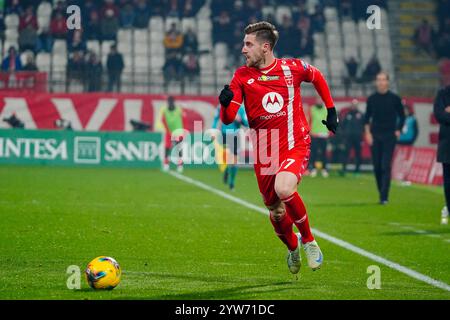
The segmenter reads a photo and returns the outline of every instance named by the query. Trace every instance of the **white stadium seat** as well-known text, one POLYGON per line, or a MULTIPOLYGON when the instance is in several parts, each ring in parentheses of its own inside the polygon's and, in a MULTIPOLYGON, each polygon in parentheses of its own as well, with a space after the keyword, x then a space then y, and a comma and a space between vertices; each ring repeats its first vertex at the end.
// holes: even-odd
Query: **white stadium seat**
POLYGON ((19 16, 16 14, 8 14, 10 15, 6 15, 5 20, 5 25, 7 29, 17 29, 19 25, 19 16))
POLYGON ((49 53, 39 53, 36 57, 36 64, 39 70, 45 72, 50 72, 51 64, 51 57, 49 53))

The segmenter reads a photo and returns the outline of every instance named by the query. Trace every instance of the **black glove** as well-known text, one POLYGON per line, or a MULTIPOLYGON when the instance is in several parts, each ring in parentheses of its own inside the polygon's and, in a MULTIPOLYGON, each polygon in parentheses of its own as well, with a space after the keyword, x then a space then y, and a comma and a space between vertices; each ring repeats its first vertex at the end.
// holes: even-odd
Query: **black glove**
POLYGON ((333 107, 327 109, 327 120, 322 120, 322 123, 327 127, 329 131, 333 132, 335 134, 339 123, 335 107, 333 107))
POLYGON ((233 92, 230 90, 230 86, 229 85, 225 85, 219 96, 219 100, 221 105, 224 107, 228 107, 228 106, 231 102, 234 96, 233 92))

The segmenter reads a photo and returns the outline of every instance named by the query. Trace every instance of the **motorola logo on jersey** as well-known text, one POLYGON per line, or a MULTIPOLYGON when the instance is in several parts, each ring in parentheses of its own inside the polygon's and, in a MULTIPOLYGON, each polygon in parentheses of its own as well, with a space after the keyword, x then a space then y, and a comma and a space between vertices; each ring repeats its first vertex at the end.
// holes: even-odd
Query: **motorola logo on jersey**
POLYGON ((284 100, 280 93, 274 92, 269 92, 263 97, 262 101, 262 105, 265 110, 270 113, 277 113, 282 109, 284 105, 284 100))

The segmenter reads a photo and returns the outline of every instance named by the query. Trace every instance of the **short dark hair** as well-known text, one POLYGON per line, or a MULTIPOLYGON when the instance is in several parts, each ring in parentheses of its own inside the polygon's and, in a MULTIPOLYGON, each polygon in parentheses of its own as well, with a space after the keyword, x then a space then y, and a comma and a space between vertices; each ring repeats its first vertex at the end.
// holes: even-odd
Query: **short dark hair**
POLYGON ((279 34, 274 25, 270 23, 265 21, 261 21, 261 22, 254 23, 249 25, 245 28, 245 34, 251 34, 255 33, 256 37, 256 39, 260 42, 268 42, 273 50, 279 38, 279 34))

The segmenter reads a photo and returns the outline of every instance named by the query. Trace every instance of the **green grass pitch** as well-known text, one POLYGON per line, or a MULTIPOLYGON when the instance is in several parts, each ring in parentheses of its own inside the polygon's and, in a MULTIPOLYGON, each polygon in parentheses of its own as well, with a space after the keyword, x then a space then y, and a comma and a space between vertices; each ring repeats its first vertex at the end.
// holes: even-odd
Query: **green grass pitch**
MULTIPOLYGON (((285 263, 286 249, 276 237, 267 216, 237 204, 157 170, 135 169, 87 169, 39 167, 0 166, 0 299, 450 299, 450 292, 420 281, 342 248, 321 238, 317 238, 324 254, 324 264, 321 270, 314 272, 307 268, 305 258, 298 281, 289 272, 285 263), (124 271, 120 285, 112 291, 92 291, 82 277, 81 290, 69 290, 66 286, 68 265, 77 265, 83 270, 90 260, 100 254, 115 257, 124 271), (366 285, 368 277, 367 267, 378 264, 381 271, 381 290, 369 290, 366 285)), ((393 184, 390 205, 378 206, 374 182, 370 174, 359 177, 305 178, 298 188, 308 207, 311 225, 319 230, 442 282, 450 284, 450 228, 438 224, 444 197, 440 188, 416 186, 404 187, 393 184)), ((258 206, 263 206, 252 170, 240 170, 237 177, 237 188, 233 195, 258 206)), ((219 171, 214 169, 187 169, 185 175, 229 193, 222 183, 219 171)))

